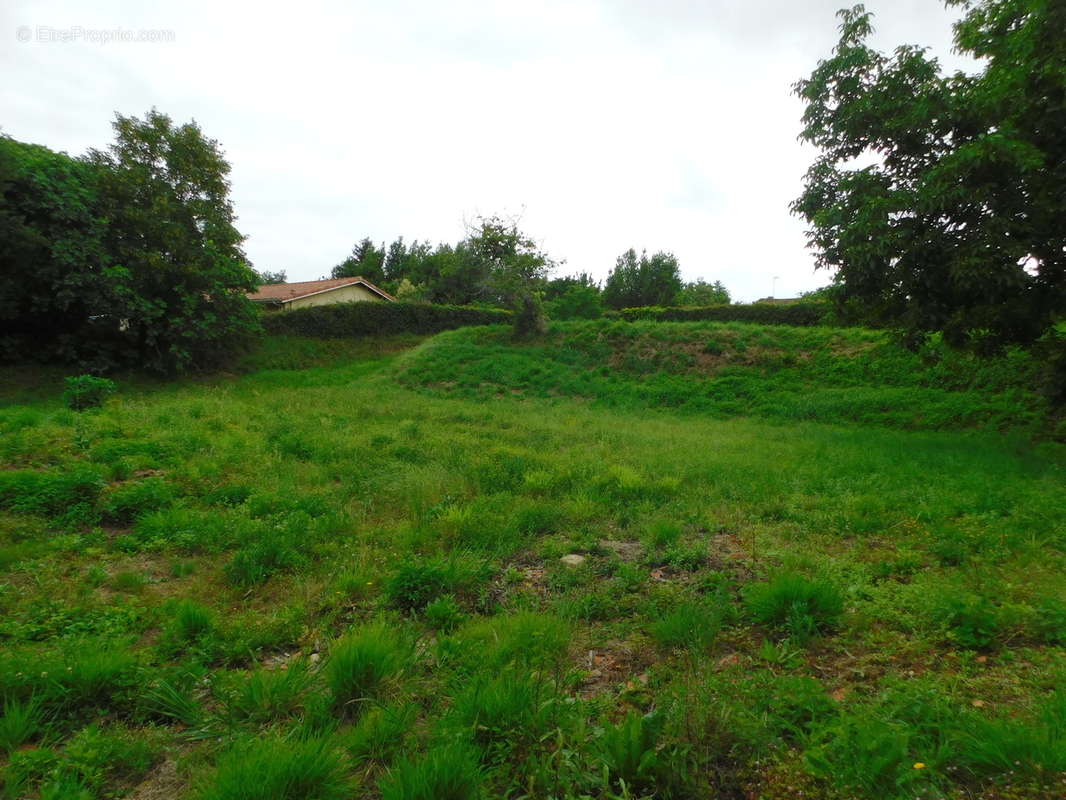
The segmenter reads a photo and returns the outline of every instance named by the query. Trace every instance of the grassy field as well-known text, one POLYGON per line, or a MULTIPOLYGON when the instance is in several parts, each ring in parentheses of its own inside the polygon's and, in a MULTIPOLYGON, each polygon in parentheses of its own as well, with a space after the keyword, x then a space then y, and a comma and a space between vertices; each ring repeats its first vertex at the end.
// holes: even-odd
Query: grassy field
POLYGON ((982 365, 935 353, 910 357, 871 332, 779 329, 745 325, 579 323, 556 327, 545 344, 513 348, 499 329, 460 329, 415 345, 412 338, 360 343, 272 339, 236 373, 169 385, 129 379, 103 409, 75 413, 60 404, 61 372, 9 369, 0 392, 0 756, 3 798, 278 800, 521 798, 1058 798, 1066 795, 1066 447, 1033 439, 1043 409, 1026 387, 1031 366, 1020 356, 982 365))

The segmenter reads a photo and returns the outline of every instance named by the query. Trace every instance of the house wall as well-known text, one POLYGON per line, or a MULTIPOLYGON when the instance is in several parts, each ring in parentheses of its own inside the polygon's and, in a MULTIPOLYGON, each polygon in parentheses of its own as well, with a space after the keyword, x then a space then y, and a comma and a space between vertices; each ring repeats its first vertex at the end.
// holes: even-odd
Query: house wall
POLYGON ((381 301, 381 298, 359 285, 351 285, 329 291, 297 299, 284 304, 285 310, 348 302, 371 301, 381 301))

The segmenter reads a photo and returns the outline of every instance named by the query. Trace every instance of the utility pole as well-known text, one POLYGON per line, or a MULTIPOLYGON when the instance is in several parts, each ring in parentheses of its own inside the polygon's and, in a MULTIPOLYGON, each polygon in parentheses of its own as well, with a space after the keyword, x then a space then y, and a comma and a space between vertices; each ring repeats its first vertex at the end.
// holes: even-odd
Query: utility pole
POLYGON ((773 276, 772 283, 771 299, 774 299, 776 296, 776 283, 779 279, 779 276, 773 276))

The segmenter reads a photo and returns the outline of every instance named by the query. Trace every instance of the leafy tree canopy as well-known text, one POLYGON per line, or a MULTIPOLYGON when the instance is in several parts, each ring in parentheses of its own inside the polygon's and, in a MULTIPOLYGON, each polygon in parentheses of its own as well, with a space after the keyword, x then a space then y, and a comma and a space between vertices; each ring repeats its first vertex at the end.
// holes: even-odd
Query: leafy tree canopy
POLYGON ((808 236, 819 266, 834 272, 842 301, 858 301, 869 314, 902 330, 913 344, 937 330, 952 344, 990 352, 1010 343, 1031 343, 1047 332, 1066 309, 1066 63, 1066 5, 1060 0, 947 0, 966 9, 954 30, 955 49, 984 62, 978 74, 946 74, 922 48, 904 45, 887 55, 867 46, 872 17, 861 5, 841 12, 840 40, 833 53, 794 89, 806 104, 802 137, 822 152, 807 174, 806 189, 792 207, 810 223, 808 236))
POLYGON ((694 282, 686 283, 677 298, 676 305, 684 307, 700 307, 727 304, 731 302, 730 294, 724 285, 719 280, 710 283, 700 279, 694 282))
POLYGON ((682 288, 679 266, 676 256, 667 252, 657 252, 649 257, 645 251, 638 257, 635 250, 631 248, 617 258, 615 267, 607 277, 603 293, 605 303, 615 309, 631 307, 673 305, 682 288))

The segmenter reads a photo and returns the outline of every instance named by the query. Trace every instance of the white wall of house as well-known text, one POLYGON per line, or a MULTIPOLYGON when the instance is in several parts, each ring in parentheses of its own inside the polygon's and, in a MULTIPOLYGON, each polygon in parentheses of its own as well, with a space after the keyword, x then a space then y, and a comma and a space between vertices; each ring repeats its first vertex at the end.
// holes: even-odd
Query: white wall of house
POLYGON ((350 285, 304 297, 299 298, 284 304, 285 310, 349 302, 374 301, 382 301, 382 298, 360 285, 350 285))

